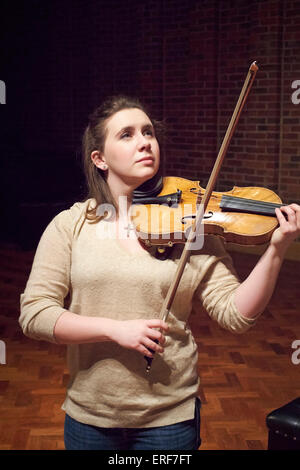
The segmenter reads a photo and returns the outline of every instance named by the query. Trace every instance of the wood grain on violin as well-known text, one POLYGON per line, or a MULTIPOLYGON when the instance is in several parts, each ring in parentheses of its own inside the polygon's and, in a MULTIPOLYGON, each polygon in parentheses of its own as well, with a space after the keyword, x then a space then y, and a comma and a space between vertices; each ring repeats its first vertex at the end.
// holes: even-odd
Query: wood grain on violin
MULTIPOLYGON (((279 196, 267 188, 253 187, 235 187, 229 192, 212 192, 210 199, 202 220, 204 227, 204 234, 213 234, 222 237, 228 242, 244 245, 254 245, 263 244, 269 241, 273 232, 278 225, 278 221, 274 209, 283 205, 279 196)), ((132 220, 138 234, 143 241, 147 241, 152 244, 162 245, 171 243, 185 243, 187 238, 186 233, 193 223, 205 190, 201 186, 199 181, 192 181, 178 177, 164 177, 163 182, 163 189, 157 194, 158 198, 151 197, 152 203, 141 205, 136 201, 133 207, 132 220), (172 204, 168 206, 168 195, 172 204), (174 203, 174 195, 179 197, 174 203)))

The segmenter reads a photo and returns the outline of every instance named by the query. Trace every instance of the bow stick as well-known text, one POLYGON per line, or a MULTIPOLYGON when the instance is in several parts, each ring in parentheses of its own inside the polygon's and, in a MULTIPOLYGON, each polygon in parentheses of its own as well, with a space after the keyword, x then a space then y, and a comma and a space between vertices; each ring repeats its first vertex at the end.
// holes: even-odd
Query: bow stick
MULTIPOLYGON (((225 155, 238 122, 240 115, 252 86, 258 67, 256 62, 254 61, 250 66, 243 86, 221 146, 211 174, 201 203, 197 209, 196 217, 189 232, 187 240, 184 246, 174 278, 170 286, 162 307, 160 314, 160 319, 166 321, 174 298, 186 264, 191 251, 192 251, 192 244, 197 234, 208 204, 224 159, 225 155)), ((152 363, 153 358, 145 357, 147 364, 146 371, 149 373, 152 363)))

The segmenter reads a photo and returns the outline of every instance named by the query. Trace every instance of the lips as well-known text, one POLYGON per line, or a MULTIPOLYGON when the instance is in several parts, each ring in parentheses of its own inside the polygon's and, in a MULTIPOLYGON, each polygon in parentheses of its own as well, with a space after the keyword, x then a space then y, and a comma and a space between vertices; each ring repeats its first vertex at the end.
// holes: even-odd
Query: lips
POLYGON ((146 156, 138 160, 138 162, 146 161, 150 161, 154 162, 154 158, 151 156, 146 156))

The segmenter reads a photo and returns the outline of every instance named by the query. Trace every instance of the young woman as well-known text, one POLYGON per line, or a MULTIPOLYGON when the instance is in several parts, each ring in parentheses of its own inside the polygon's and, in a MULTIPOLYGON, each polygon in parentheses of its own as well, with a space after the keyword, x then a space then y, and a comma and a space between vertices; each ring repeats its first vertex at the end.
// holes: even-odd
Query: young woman
POLYGON ((168 259, 162 261, 155 256, 156 247, 147 247, 138 239, 134 230, 128 230, 130 219, 129 213, 134 190, 155 176, 159 169, 159 146, 156 135, 157 125, 137 100, 124 97, 114 97, 109 99, 91 115, 83 140, 84 169, 89 190, 87 199, 58 214, 50 223, 44 232, 38 245, 30 275, 24 292, 21 296, 20 324, 25 334, 36 339, 68 344, 68 356, 70 379, 63 407, 66 413, 65 428, 65 445, 67 449, 197 449, 200 444, 200 405, 198 397, 197 346, 188 325, 188 318, 196 298, 200 300, 211 317, 223 327, 235 333, 245 332, 254 324, 269 302, 287 247, 300 233, 300 207, 295 203, 275 211, 280 225, 273 234, 268 248, 246 280, 241 284, 221 240, 213 236, 206 236, 203 249, 192 252, 182 277, 166 324, 159 317, 161 307, 176 269, 183 246, 176 244, 168 259), (150 349, 156 352, 150 373, 145 373, 146 363, 143 356, 153 357, 150 349), (70 303, 67 309, 63 301, 69 293, 70 303), (109 217, 107 209, 112 207, 115 217, 109 217))

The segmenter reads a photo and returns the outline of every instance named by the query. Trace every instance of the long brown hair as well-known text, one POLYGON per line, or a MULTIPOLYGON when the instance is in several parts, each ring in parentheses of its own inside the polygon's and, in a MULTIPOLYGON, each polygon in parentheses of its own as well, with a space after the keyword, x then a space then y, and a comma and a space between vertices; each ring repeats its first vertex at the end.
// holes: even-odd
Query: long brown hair
POLYGON ((83 169, 87 185, 88 191, 85 199, 92 198, 96 200, 96 206, 86 209, 85 219, 95 223, 102 219, 103 215, 97 215, 97 207, 102 204, 109 204, 113 206, 118 214, 118 207, 112 195, 106 180, 104 171, 95 166, 91 158, 91 153, 96 150, 103 152, 107 131, 106 126, 107 120, 119 111, 124 109, 137 108, 146 113, 149 117, 154 127, 157 137, 162 134, 163 127, 162 123, 151 118, 148 111, 144 105, 136 98, 123 95, 116 95, 108 98, 103 102, 101 106, 97 107, 89 117, 89 123, 84 132, 82 140, 82 159, 83 169))

